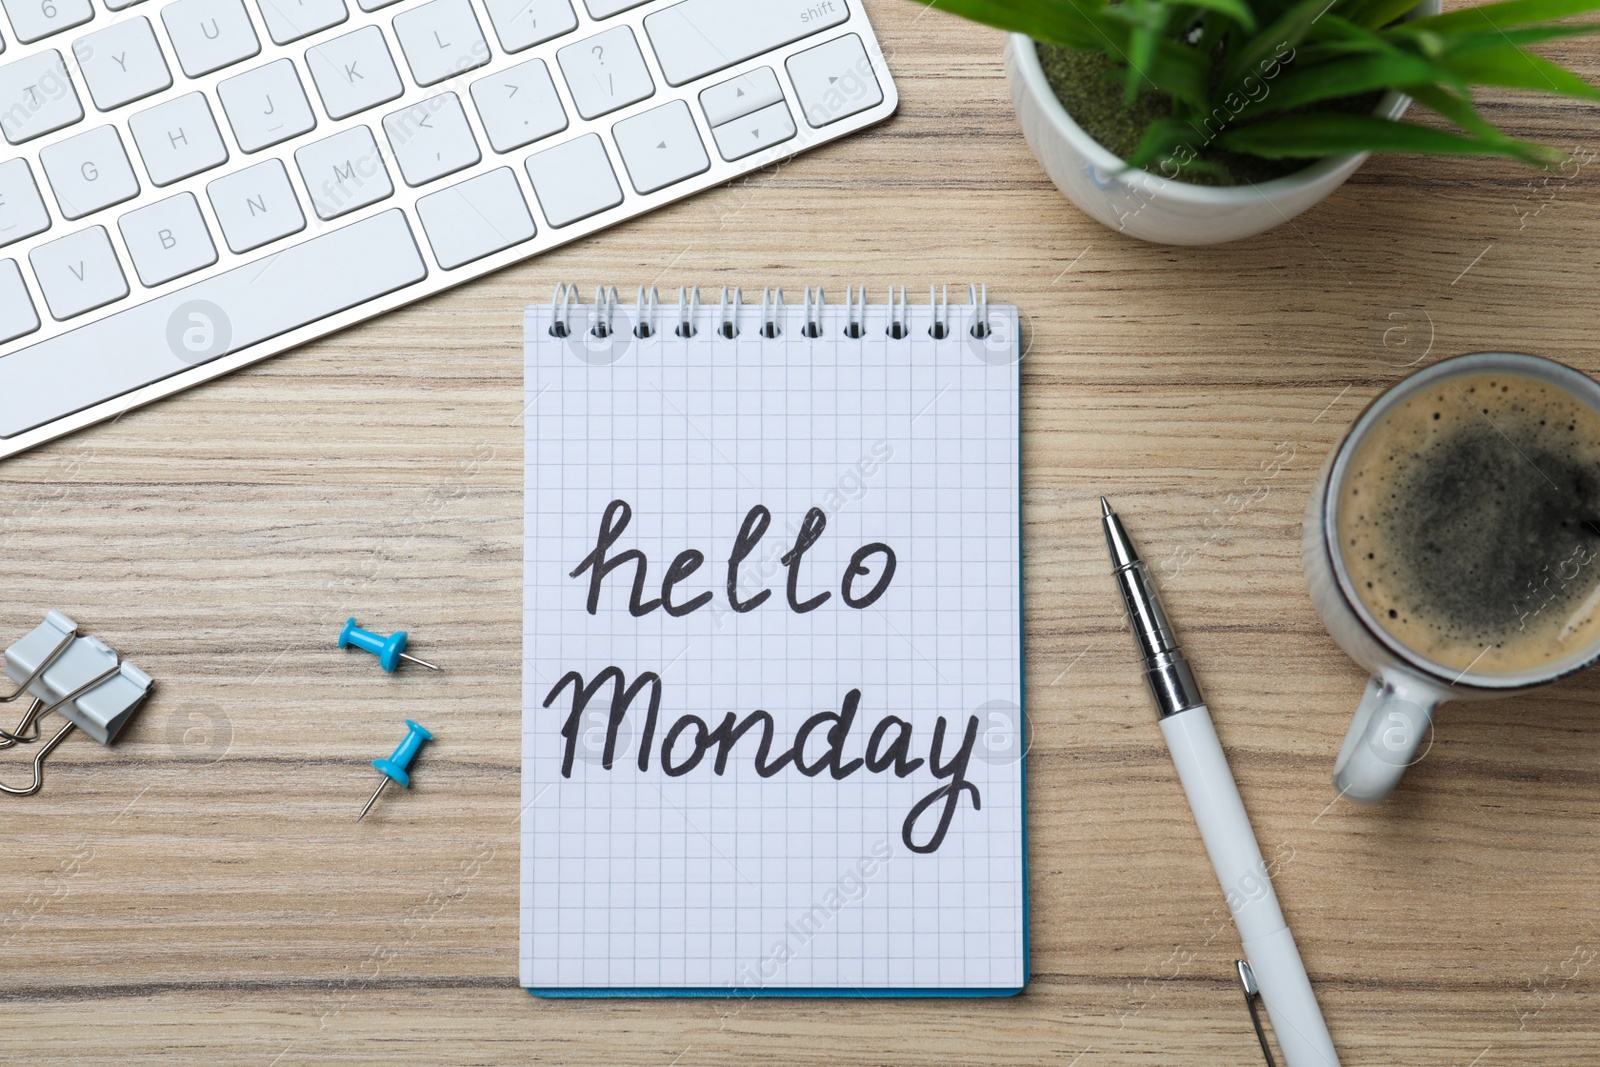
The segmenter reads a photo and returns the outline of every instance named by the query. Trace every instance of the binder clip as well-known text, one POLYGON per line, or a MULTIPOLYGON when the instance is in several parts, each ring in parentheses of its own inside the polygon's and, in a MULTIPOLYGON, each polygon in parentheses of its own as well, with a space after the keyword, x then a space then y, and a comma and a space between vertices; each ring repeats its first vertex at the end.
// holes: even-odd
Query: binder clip
POLYGON ((55 711, 67 721, 43 743, 33 760, 33 781, 30 787, 13 787, 0 782, 0 792, 18 796, 37 794, 43 783, 42 763, 75 728, 80 728, 104 746, 112 743, 153 688, 153 680, 96 638, 79 634, 75 621, 52 609, 39 627, 6 649, 4 656, 5 674, 17 687, 9 693, 0 695, 0 705, 31 695, 33 701, 14 731, 0 730, 0 749, 39 742, 42 735, 38 720, 55 711))

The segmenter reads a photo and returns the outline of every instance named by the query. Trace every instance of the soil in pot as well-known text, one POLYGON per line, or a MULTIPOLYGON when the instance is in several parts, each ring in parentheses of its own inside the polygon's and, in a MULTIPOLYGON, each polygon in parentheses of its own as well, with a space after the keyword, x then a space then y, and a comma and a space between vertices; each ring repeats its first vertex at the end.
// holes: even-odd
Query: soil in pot
MULTIPOLYGON (((1077 51, 1042 42, 1034 42, 1043 71, 1056 96, 1073 120, 1102 146, 1123 160, 1132 156, 1150 122, 1172 115, 1172 100, 1155 92, 1141 92, 1132 105, 1123 106, 1125 70, 1103 52, 1077 51)), ((1230 152, 1196 138, 1196 161, 1209 165, 1210 169, 1187 167, 1179 179, 1196 185, 1223 186, 1263 182, 1293 174, 1316 160, 1273 160, 1230 152)), ((1338 110, 1371 114, 1383 95, 1375 93, 1317 105, 1316 111, 1338 110)), ((1143 169, 1162 176, 1155 162, 1143 169)))

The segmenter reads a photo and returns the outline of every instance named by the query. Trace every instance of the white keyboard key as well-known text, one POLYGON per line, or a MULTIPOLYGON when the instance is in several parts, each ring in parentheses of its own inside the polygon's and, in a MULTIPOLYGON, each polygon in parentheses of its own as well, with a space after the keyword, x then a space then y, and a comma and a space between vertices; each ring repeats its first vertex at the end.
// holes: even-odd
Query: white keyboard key
POLYGON ((19 157, 0 163, 0 247, 44 231, 50 227, 49 214, 27 162, 19 157))
POLYGON ((139 184, 115 126, 106 125, 77 135, 44 148, 39 152, 39 160, 65 219, 77 219, 111 205, 130 199, 139 192, 139 184))
POLYGON ((489 61, 490 51, 468 0, 430 0, 430 2, 396 15, 393 21, 397 37, 414 79, 421 86, 433 85, 461 72, 481 66, 489 61))
POLYGON ((421 281, 428 274, 403 213, 395 209, 354 223, 251 263, 118 312, 0 358, 0 437, 7 437, 235 351, 239 351, 421 281))
POLYGON ((497 152, 508 152, 568 128, 568 120, 547 67, 542 60, 533 59, 471 83, 471 94, 493 149, 497 152))
POLYGON ((763 67, 703 90, 700 95, 701 104, 710 126, 715 127, 760 110, 785 99, 776 75, 772 67, 763 67))
POLYGON ((847 21, 850 15, 846 0, 687 0, 646 16, 645 27, 669 85, 677 86, 847 21))
POLYGON ((358 0, 358 5, 363 11, 370 12, 389 6, 399 1, 397 0, 358 0))
POLYGON ((525 166, 539 203, 552 228, 560 228, 620 204, 623 195, 600 138, 594 134, 589 134, 535 154, 526 159, 525 166))
POLYGON ((194 195, 186 192, 124 214, 119 220, 119 227, 136 271, 143 285, 152 287, 215 263, 218 257, 194 195))
POLYGON ((257 0, 268 34, 275 43, 284 45, 346 21, 349 16, 344 0, 257 0))
POLYGON ((40 321, 31 301, 19 267, 14 259, 0 260, 0 345, 39 329, 40 321))
POLYGON ((618 122, 612 130, 625 167, 636 190, 642 194, 650 193, 706 171, 710 162, 687 104, 680 99, 618 122))
POLYGON ((503 49, 509 53, 517 52, 560 36, 577 28, 578 20, 570 0, 484 0, 488 15, 503 49))
POLYGON ((367 26, 307 50, 307 64, 322 101, 331 118, 341 119, 401 96, 403 86, 381 31, 377 26, 367 26))
POLYGON ((612 29, 559 49, 557 58, 580 114, 584 119, 592 119, 651 96, 656 89, 630 27, 618 26, 612 29))
POLYGON ((442 268, 449 270, 533 238, 536 228, 514 175, 509 168, 503 167, 418 199, 417 212, 436 258, 442 268))
POLYGON ((29 258, 51 315, 60 322, 125 297, 129 289, 106 231, 103 226, 95 226, 39 246, 31 251, 29 258))
POLYGON ((103 0, 104 5, 108 10, 113 12, 123 10, 136 4, 144 2, 144 0, 103 0))
POLYGON ((321 219, 328 220, 392 196, 393 188, 371 130, 365 126, 357 126, 297 149, 295 159, 312 200, 312 206, 321 219))
POLYGON ((317 123, 292 60, 282 59, 219 82, 217 91, 225 114, 242 151, 251 153, 312 130, 317 123))
POLYGON ((385 132, 406 184, 415 187, 476 164, 481 156, 459 99, 454 93, 443 93, 386 116, 383 121, 385 132))
POLYGON ((9 144, 16 145, 80 121, 84 113, 66 70, 61 54, 53 49, 0 66, 0 130, 9 144))
POLYGON ((228 246, 233 253, 243 253, 302 230, 307 223, 283 162, 277 159, 269 159, 242 171, 214 180, 207 185, 207 193, 228 246))
POLYGON ((601 19, 641 5, 647 0, 585 0, 585 5, 592 18, 601 19))
POLYGON ((182 70, 192 79, 258 54, 260 45, 242 0, 177 0, 162 9, 161 15, 182 70))
POLYGON ((193 92, 131 115, 127 123, 154 185, 163 186, 219 165, 227 160, 228 154, 205 97, 200 92, 193 92))
POLYGON ((90 0, 3 0, 3 4, 19 42, 31 43, 52 34, 92 20, 94 12, 90 0))
POLYGON ((712 133, 723 159, 731 162, 792 139, 798 131, 786 102, 780 101, 752 114, 714 127, 712 133))
POLYGON ((145 17, 134 17, 76 39, 72 47, 94 104, 100 111, 108 111, 170 87, 172 78, 150 23, 145 17))
POLYGON ((786 64, 806 120, 812 127, 819 128, 882 103, 883 95, 860 37, 851 34, 792 56, 786 64))

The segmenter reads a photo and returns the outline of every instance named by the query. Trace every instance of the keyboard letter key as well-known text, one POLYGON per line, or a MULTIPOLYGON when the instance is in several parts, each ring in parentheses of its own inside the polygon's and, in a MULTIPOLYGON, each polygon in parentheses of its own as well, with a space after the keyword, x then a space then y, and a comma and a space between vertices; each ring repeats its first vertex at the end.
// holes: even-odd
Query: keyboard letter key
POLYGON ((436 258, 443 269, 449 270, 525 241, 534 236, 535 226, 515 177, 509 168, 502 167, 419 199, 417 211, 436 258))
POLYGON ((371 130, 365 126, 357 126, 297 149, 294 156, 319 218, 329 220, 392 195, 393 188, 371 130))
POLYGON ((200 92, 192 92, 131 115, 127 123, 152 181, 156 186, 164 186, 224 163, 228 155, 205 97, 200 92))
POLYGON ((19 157, 0 163, 0 247, 49 229, 50 218, 27 162, 19 157))
POLYGON ((84 113, 67 73, 61 53, 48 50, 31 56, 0 66, 0 130, 9 144, 16 145, 80 121, 84 113))
POLYGON ((14 259, 0 260, 0 345, 38 330, 40 322, 29 295, 19 267, 14 259))
POLYGON ((620 204, 623 195, 600 138, 594 134, 589 134, 530 156, 525 165, 539 202, 550 225, 559 228, 620 204))
POLYGON ((217 90, 226 116, 242 151, 248 153, 255 152, 311 130, 317 124, 292 60, 281 59, 219 82, 217 90))
POLYGON ((94 226, 35 248, 29 257, 50 312, 59 322, 125 297, 130 290, 104 227, 94 226))
POLYGON ((344 0, 257 0, 270 37, 276 44, 284 45, 346 21, 349 16, 344 0))
POLYGON ((162 18, 184 73, 192 79, 260 53, 260 44, 241 0, 177 0, 162 9, 162 18))
POLYGON ((428 274, 402 212, 391 210, 327 233, 263 259, 175 291, 0 358, 0 437, 7 437, 269 339, 421 281, 428 274))
POLYGON ((122 215, 119 226, 142 285, 152 287, 215 263, 218 257, 194 196, 190 193, 183 193, 122 215))
POLYGON ((309 49, 306 56, 308 67, 329 116, 334 119, 341 119, 400 96, 403 86, 380 29, 375 26, 367 26, 309 49))
POLYGON ((108 111, 170 87, 172 78, 148 18, 135 17, 79 38, 72 46, 96 108, 108 111))
POLYGON ((39 158, 64 217, 70 220, 80 218, 108 206, 130 199, 138 193, 139 185, 115 127, 107 125, 74 136, 41 149, 39 158))
POLYGON ((305 225, 305 218, 283 163, 277 159, 270 159, 242 171, 214 180, 207 185, 207 192, 229 248, 235 253, 243 253, 302 230, 305 225))
POLYGON ((393 23, 403 53, 418 86, 430 86, 461 72, 484 65, 489 59, 489 49, 468 0, 431 0, 429 2, 395 16, 393 23))
POLYGON ((644 26, 670 85, 679 85, 847 21, 850 13, 845 0, 689 0, 647 15, 644 26))

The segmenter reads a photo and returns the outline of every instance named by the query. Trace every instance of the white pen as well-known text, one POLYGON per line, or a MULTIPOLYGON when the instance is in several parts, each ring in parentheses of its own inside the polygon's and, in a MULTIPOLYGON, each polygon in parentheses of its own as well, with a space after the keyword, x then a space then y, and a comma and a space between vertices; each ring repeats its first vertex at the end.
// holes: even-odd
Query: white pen
MULTIPOLYGON (((1288 1067, 1338 1067, 1338 1058, 1294 940, 1280 908, 1258 844, 1200 690, 1174 638, 1147 572, 1115 513, 1102 496, 1103 523, 1114 570, 1173 761, 1241 939, 1248 965, 1239 970, 1254 1017, 1252 976, 1288 1067)), ((1270 1065, 1271 1057, 1257 1020, 1257 1033, 1270 1065)))

